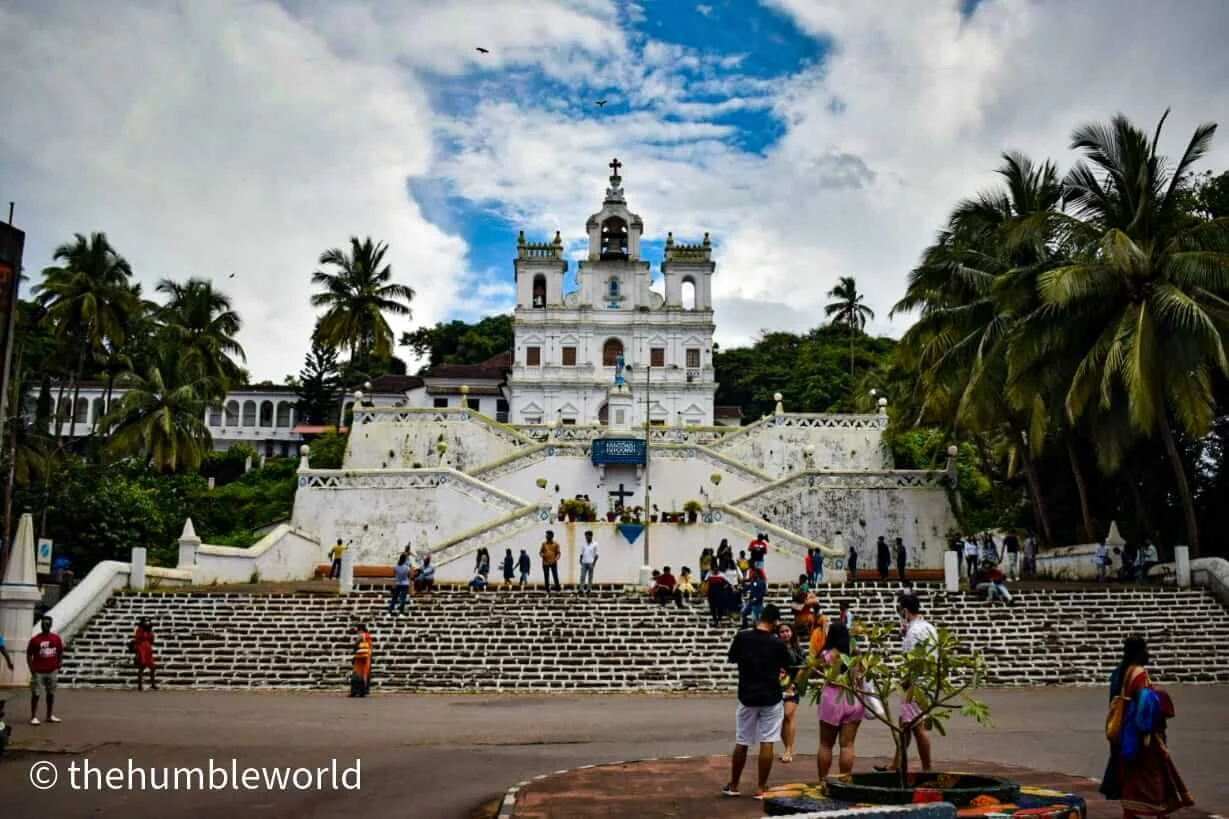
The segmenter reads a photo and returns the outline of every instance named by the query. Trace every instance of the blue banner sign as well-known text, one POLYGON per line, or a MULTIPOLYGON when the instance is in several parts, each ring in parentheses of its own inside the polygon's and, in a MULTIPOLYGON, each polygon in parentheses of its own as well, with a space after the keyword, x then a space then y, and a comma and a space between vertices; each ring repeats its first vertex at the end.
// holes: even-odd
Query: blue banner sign
POLYGON ((636 438, 601 438, 593 440, 591 448, 591 460, 594 465, 611 464, 623 464, 644 465, 646 461, 646 444, 644 440, 636 438))

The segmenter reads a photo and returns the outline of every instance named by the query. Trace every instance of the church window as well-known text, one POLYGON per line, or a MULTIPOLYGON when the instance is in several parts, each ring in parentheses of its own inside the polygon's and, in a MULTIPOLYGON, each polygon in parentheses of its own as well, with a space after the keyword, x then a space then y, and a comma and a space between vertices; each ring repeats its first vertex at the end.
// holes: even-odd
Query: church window
POLYGON ((507 423, 509 419, 509 402, 505 399, 500 398, 496 400, 496 421, 502 423, 507 423))
POLYGON ((624 260, 628 258, 628 233, 627 224, 620 218, 615 215, 603 221, 601 229, 601 245, 600 258, 604 260, 624 260))
POLYGON ((620 291, 619 280, 616 278, 611 278, 608 282, 608 297, 611 299, 618 299, 620 295, 620 291))
POLYGON ((525 416, 525 423, 528 425, 541 425, 542 421, 542 416, 534 415, 532 416, 525 416))
POLYGON ((598 413, 598 420, 600 424, 607 425, 609 416, 609 406, 604 402, 600 407, 598 413))
POLYGON ((433 399, 433 408, 447 408, 449 405, 449 399, 445 397, 443 398, 437 398, 439 397, 433 399))
POLYGON ((546 304, 546 279, 543 274, 534 275, 532 287, 532 308, 544 308, 546 304))
POLYGON ((617 359, 623 352, 623 346, 621 341, 617 339, 608 339, 603 346, 603 366, 610 367, 616 366, 617 359))
POLYGON ((470 410, 477 412, 480 411, 480 399, 474 398, 466 398, 464 401, 465 406, 470 410))
POLYGON ((575 366, 577 361, 577 348, 574 346, 565 346, 561 348, 561 357, 562 365, 567 366, 575 366))
POLYGON ((239 402, 232 400, 225 405, 225 418, 224 422, 225 426, 231 427, 239 425, 239 419, 240 415, 239 402))
POLYGON ((273 427, 275 409, 272 401, 262 401, 259 408, 259 426, 264 427, 273 427))
POLYGON ((682 279, 680 296, 682 307, 687 310, 692 310, 696 309, 696 301, 697 289, 694 279, 689 276, 682 279))
POLYGON ((567 426, 576 425, 576 417, 563 417, 561 420, 561 424, 567 426))
POLYGON ((208 423, 209 427, 218 427, 222 426, 222 408, 216 406, 210 408, 209 412, 208 423))
POLYGON ((650 419, 650 425, 652 426, 661 427, 665 426, 665 419, 662 419, 650 419))
POLYGON ((526 366, 540 366, 541 362, 541 348, 538 346, 528 346, 526 349, 526 366))
POLYGON ((686 350, 686 366, 690 369, 700 368, 701 352, 699 348, 690 348, 686 350))
POLYGON ((650 349, 650 366, 655 367, 665 367, 665 348, 659 347, 655 347, 650 349))

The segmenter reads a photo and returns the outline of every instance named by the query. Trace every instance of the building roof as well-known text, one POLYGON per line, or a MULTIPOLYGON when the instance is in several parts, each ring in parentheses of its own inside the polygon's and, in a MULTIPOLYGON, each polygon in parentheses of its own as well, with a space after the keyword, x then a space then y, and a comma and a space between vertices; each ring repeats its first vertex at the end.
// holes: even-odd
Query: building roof
POLYGON ((512 351, 504 351, 478 364, 440 364, 423 374, 425 378, 440 379, 454 379, 469 378, 481 380, 502 380, 512 363, 512 351))
POLYGON ((742 418, 741 406, 723 405, 714 406, 714 418, 742 418))
POLYGON ((401 394, 423 386, 423 380, 419 376, 387 374, 371 380, 371 391, 375 394, 401 394))

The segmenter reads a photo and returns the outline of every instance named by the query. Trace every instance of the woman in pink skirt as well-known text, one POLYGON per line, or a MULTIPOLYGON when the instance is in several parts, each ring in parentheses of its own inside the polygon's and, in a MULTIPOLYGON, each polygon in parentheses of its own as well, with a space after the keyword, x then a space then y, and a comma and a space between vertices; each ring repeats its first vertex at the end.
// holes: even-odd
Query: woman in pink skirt
MULTIPOLYGON (((833 759, 833 748, 840 740, 839 771, 844 774, 852 771, 855 758, 855 741, 859 726, 865 715, 863 705, 855 699, 851 692, 833 684, 825 684, 818 705, 818 716, 820 724, 820 743, 817 755, 819 780, 824 782, 830 771, 833 759)), ((829 627, 820 658, 820 662, 829 666, 847 666, 851 660, 849 630, 843 623, 834 622, 829 627)))

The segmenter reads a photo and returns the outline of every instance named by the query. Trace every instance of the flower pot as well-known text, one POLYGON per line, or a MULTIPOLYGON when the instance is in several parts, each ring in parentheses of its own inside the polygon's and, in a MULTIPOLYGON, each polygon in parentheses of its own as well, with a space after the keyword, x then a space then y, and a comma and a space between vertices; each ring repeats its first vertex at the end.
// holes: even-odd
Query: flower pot
POLYGON ((698 512, 694 511, 687 512, 687 518, 689 523, 696 523, 698 519, 698 512))
POLYGON ((907 786, 901 789, 899 776, 895 771, 846 774, 829 777, 827 781, 827 793, 830 799, 857 804, 895 805, 934 802, 946 802, 954 805, 959 809, 971 806, 976 801, 978 805, 1013 804, 1018 800, 1020 792, 1019 784, 1006 779, 978 774, 930 772, 910 772, 907 776, 907 786))
POLYGON ((659 515, 655 514, 650 515, 650 522, 654 523, 658 522, 659 515))
POLYGON ((606 516, 607 521, 611 523, 615 522, 618 517, 618 514, 614 512, 608 512, 606 516))

